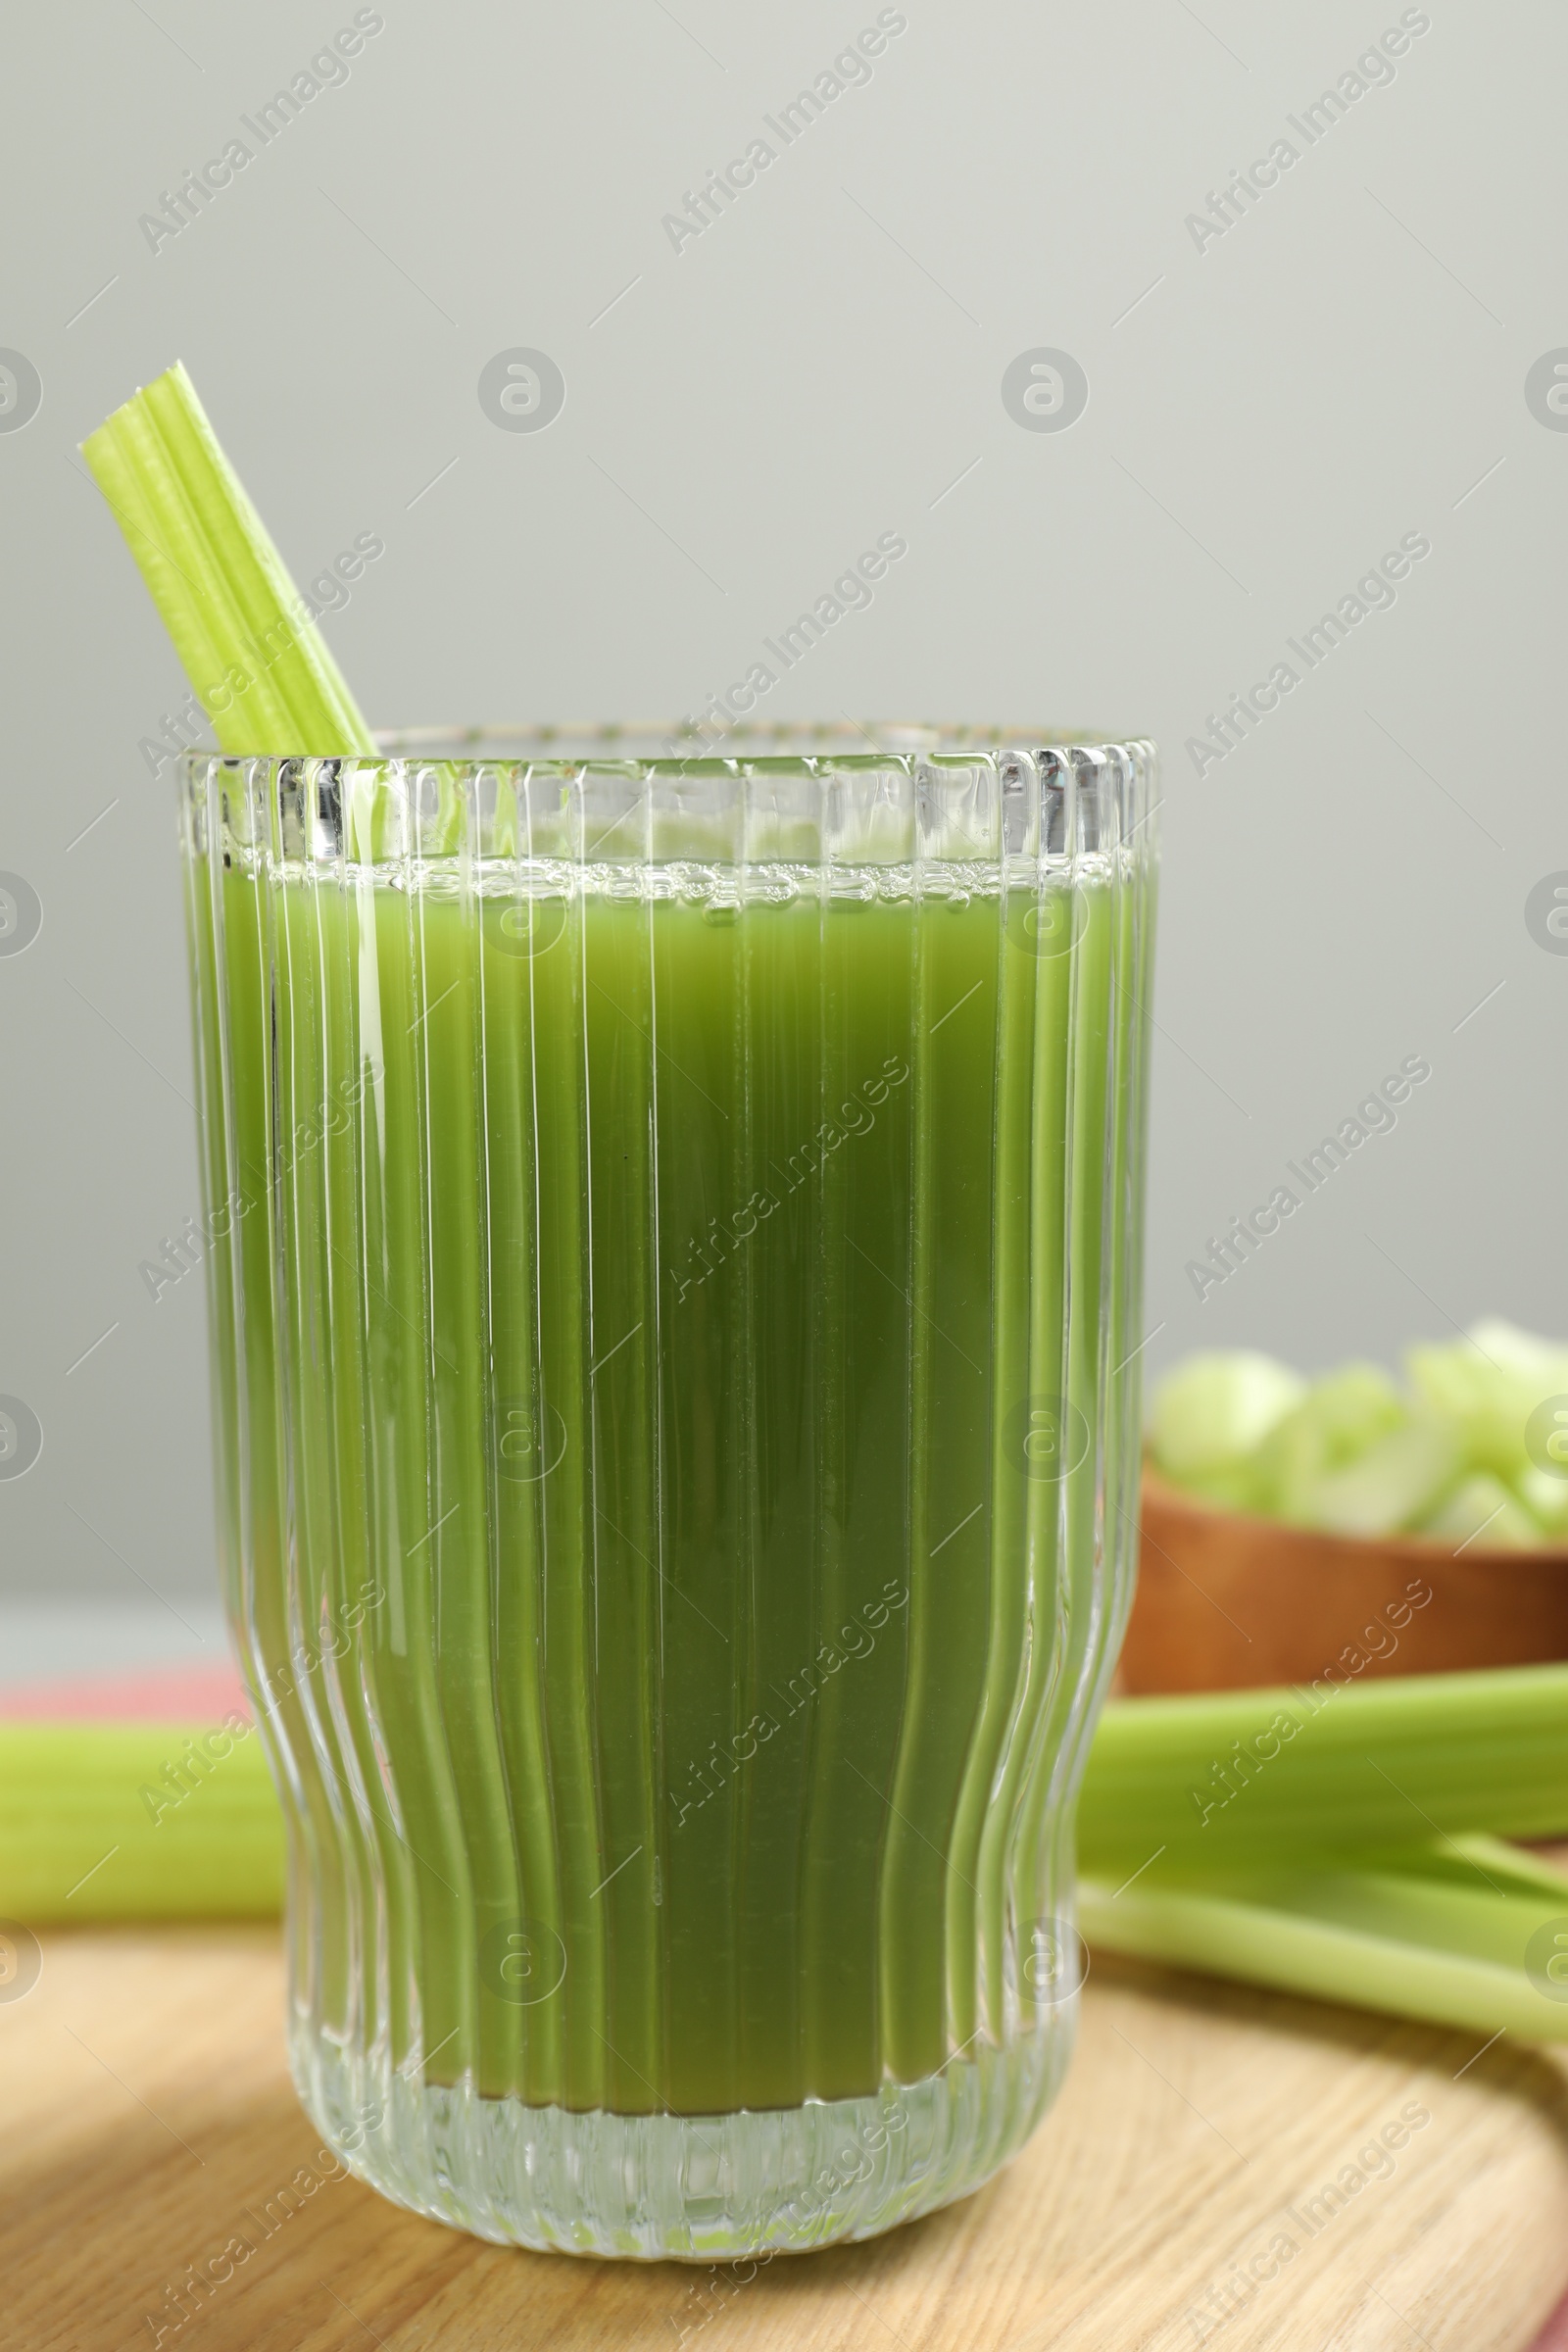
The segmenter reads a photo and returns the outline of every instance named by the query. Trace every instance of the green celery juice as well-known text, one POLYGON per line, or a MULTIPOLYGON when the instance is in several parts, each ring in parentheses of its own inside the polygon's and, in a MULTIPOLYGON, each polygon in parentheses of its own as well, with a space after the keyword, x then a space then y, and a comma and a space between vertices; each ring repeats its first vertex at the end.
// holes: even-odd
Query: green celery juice
POLYGON ((528 896, 451 861, 427 872, 240 852, 191 860, 199 1045, 214 1220, 213 1299, 230 1592, 291 1828, 294 2003, 301 2028, 384 2069, 543 2109, 701 2118, 872 2096, 1048 2031, 1069 1891, 1074 1781, 1126 1597, 1116 1509, 1132 1497, 1141 1111, 1143 888, 1081 860, 1067 879, 1011 884, 996 862, 838 882, 820 864, 769 866, 764 891, 714 888, 711 872, 580 865, 528 896))

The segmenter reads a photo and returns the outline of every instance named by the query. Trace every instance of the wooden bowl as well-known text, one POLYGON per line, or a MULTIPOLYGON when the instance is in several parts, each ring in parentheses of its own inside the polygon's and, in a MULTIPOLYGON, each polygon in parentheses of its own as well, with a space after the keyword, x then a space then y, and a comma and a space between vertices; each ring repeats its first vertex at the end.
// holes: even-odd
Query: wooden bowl
POLYGON ((1568 1659, 1568 1547, 1522 1551, 1469 1544, 1459 1550, 1416 1538, 1360 1539, 1302 1529, 1219 1509, 1177 1491, 1145 1466, 1139 1582, 1121 1658, 1117 1688, 1132 1694, 1336 1681, 1568 1659))

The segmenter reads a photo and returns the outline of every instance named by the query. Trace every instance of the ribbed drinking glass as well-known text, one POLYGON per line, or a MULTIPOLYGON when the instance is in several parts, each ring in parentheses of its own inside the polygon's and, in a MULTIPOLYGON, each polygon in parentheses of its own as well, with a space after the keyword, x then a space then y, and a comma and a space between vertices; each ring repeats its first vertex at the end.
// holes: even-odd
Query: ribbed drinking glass
POLYGON ((186 759, 182 804, 204 1152, 224 1571, 234 1632, 288 1822, 291 2060, 305 2106, 356 2171, 399 2202, 492 2239, 603 2254, 714 2259, 866 2235, 970 2190, 1020 2147, 1067 2061, 1080 1975, 1071 1881, 1074 1792, 1129 1600, 1137 1467, 1141 1201, 1154 872, 1152 748, 893 729, 772 734, 701 758, 626 732, 404 745, 376 760, 186 759))

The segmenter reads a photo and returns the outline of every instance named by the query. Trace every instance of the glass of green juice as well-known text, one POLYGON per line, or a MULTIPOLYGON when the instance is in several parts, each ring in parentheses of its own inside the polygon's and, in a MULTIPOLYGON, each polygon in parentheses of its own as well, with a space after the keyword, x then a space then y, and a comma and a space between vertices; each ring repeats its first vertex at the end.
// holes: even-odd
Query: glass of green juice
POLYGON ((1138 1463, 1142 1200, 1155 855, 1152 747, 906 726, 731 735, 711 758, 649 728, 392 739, 384 758, 186 758, 182 813, 207 1206, 222 1549, 231 1621, 288 1823, 291 2060, 311 2118, 359 2175, 404 2205, 497 2241, 612 2256, 720 2260, 863 2237, 972 2190, 1023 2144, 1063 2074, 1084 1964, 1073 1922, 1073 1812, 1082 1764, 1129 1605, 1138 1463))

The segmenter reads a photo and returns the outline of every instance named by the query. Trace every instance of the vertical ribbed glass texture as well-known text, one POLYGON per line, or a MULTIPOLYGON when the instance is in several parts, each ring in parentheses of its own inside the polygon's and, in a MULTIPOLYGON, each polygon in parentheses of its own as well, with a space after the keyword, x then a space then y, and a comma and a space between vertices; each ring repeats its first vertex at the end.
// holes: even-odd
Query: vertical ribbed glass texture
POLYGON ((290 1830, 291 2052, 302 2098, 328 2140, 392 2198, 491 2238, 602 2253, 715 2257, 863 2235, 971 2189, 1022 2143, 1059 2081, 1074 2022, 1072 1803, 1128 1603, 1137 1455, 1141 1202, 1153 879, 1150 746, 967 750, 710 760, 186 760, 184 808, 228 1603, 290 1830))

